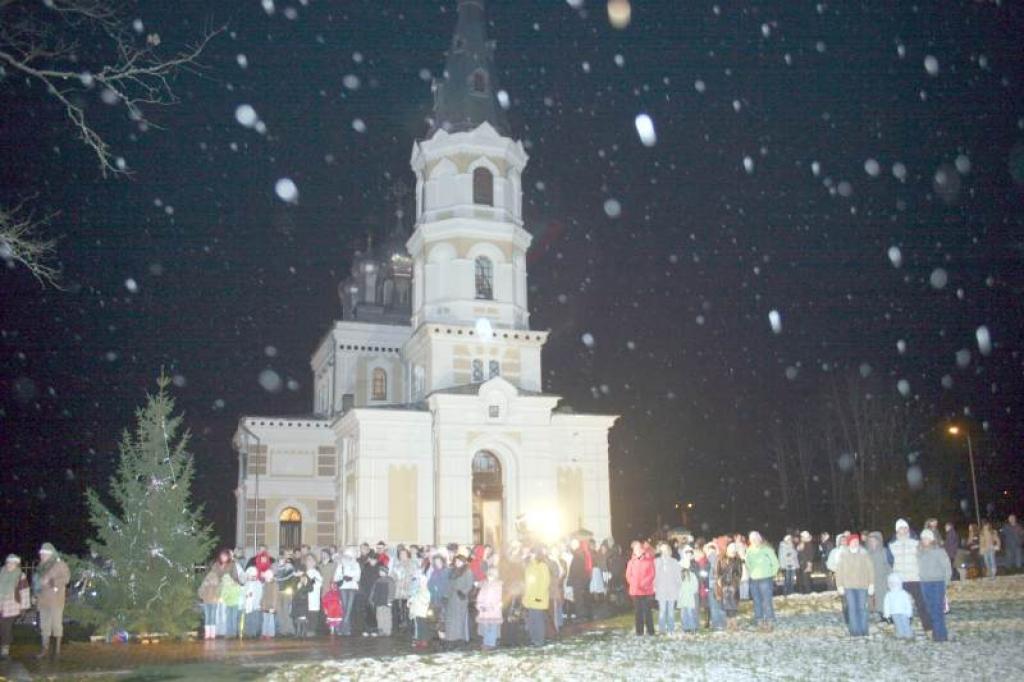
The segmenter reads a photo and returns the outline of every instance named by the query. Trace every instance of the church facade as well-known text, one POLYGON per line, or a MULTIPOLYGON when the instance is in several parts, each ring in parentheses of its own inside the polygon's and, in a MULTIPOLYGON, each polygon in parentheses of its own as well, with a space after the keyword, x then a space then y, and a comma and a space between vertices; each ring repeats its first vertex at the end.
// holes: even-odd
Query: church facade
POLYGON ((321 341, 311 359, 314 392, 312 415, 300 417, 242 416, 232 442, 241 462, 237 498, 236 545, 266 544, 273 548, 386 541, 422 544, 469 543, 503 544, 525 533, 551 538, 585 528, 601 538, 610 536, 608 433, 617 417, 578 414, 560 405, 561 397, 542 391, 542 351, 548 333, 530 328, 526 255, 532 241, 522 218, 522 178, 528 159, 522 144, 513 138, 498 100, 493 67, 493 44, 486 39, 483 0, 458 0, 458 22, 447 58, 444 78, 434 84, 434 120, 426 138, 413 144, 411 164, 416 179, 415 226, 410 236, 398 224, 385 239, 355 255, 349 276, 339 287, 343 314, 321 341))

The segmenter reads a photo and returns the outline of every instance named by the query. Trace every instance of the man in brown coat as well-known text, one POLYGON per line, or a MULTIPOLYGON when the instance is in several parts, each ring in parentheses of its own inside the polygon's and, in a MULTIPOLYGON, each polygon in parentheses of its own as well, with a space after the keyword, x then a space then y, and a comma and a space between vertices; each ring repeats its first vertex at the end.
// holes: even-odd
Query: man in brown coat
POLYGON ((37 658, 44 658, 49 654, 51 636, 54 640, 53 657, 59 656, 63 629, 63 614, 67 586, 70 581, 70 572, 67 564, 61 559, 53 545, 47 542, 42 544, 39 551, 39 564, 36 569, 33 584, 39 616, 39 621, 42 643, 42 649, 37 658))

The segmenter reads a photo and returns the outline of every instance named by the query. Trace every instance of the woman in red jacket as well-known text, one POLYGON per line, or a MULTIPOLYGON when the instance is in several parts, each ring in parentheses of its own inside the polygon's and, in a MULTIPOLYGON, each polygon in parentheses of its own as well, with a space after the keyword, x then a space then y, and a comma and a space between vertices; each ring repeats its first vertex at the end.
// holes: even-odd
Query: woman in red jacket
POLYGON ((641 543, 635 540, 632 545, 633 553, 626 569, 626 578, 629 588, 629 593, 634 602, 635 610, 635 628, 638 636, 655 634, 652 609, 652 602, 654 593, 655 565, 654 558, 648 543, 641 543))

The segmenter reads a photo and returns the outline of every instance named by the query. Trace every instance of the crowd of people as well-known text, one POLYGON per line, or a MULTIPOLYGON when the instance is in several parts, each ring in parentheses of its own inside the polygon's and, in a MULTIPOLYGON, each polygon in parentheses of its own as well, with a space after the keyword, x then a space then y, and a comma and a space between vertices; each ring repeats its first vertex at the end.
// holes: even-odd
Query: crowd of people
MULTIPOLYGON (((834 588, 842 599, 843 617, 851 636, 867 636, 872 621, 891 623, 895 637, 912 638, 914 621, 936 641, 946 641, 947 585, 954 580, 984 575, 995 578, 1001 553, 1004 567, 1021 570, 1024 531, 1012 514, 1000 528, 988 522, 969 526, 963 540, 953 524, 928 519, 917 533, 905 519, 897 520, 888 541, 880 531, 841 532, 837 537, 793 530, 774 547, 758 532, 703 538, 685 534, 658 541, 635 540, 626 552, 610 539, 597 544, 586 537, 552 545, 526 541, 498 549, 486 545, 408 546, 380 542, 375 546, 310 548, 306 546, 272 555, 264 545, 249 558, 240 550, 223 549, 204 573, 198 588, 204 638, 406 637, 417 650, 438 639, 443 647, 465 646, 476 640, 485 651, 523 635, 532 645, 542 645, 571 621, 586 621, 632 601, 637 636, 676 632, 677 619, 683 635, 701 630, 736 630, 742 601, 752 601, 752 626, 767 632, 775 626, 774 597, 834 588)), ((37 608, 42 647, 39 657, 60 655, 66 592, 72 573, 51 543, 44 543, 29 581, 17 555, 8 555, 0 575, 0 657, 9 657, 13 622, 32 606, 37 608)))
POLYGON ((880 531, 842 532, 833 540, 830 533, 790 532, 774 547, 757 532, 709 538, 676 537, 656 543, 635 540, 626 553, 610 539, 597 545, 582 537, 564 545, 514 544, 502 552, 488 546, 390 546, 385 542, 340 550, 334 546, 315 552, 306 546, 273 558, 264 546, 251 559, 225 549, 212 565, 201 586, 206 637, 341 636, 408 636, 417 649, 438 638, 445 646, 465 645, 478 635, 483 649, 495 648, 501 638, 513 636, 518 623, 530 642, 538 645, 559 632, 567 620, 593 619, 595 604, 633 602, 637 635, 675 632, 677 621, 682 632, 737 629, 741 602, 752 601, 753 626, 769 632, 775 625, 774 596, 835 588, 842 600, 843 617, 852 636, 867 636, 872 620, 891 623, 896 637, 912 636, 911 624, 916 617, 923 631, 937 641, 945 640, 946 587, 951 580, 975 574, 974 563, 992 577, 996 574, 995 552, 1004 551, 1007 565, 1019 569, 1024 533, 1012 514, 999 532, 989 523, 970 528, 963 543, 951 522, 941 532, 935 519, 929 519, 918 534, 901 518, 887 541, 880 531))

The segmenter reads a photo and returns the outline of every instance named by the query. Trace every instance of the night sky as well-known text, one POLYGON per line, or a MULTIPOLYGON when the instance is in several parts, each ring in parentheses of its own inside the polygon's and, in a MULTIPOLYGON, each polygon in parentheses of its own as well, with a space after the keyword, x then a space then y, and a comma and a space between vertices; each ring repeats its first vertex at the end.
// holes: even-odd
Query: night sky
MULTIPOLYGON (((577 411, 623 414, 611 437, 613 515, 620 537, 672 518, 674 501, 696 500, 697 520, 708 524, 795 522, 778 509, 766 433, 774 414, 799 407, 832 377, 861 376, 888 399, 915 402, 926 428, 966 413, 977 430, 982 504, 998 499, 999 514, 1022 501, 1024 262, 1024 8, 1017 2, 794 2, 635 0, 629 28, 613 29, 602 0, 493 0, 487 4, 500 84, 510 95, 509 121, 531 157, 524 179, 527 227, 535 236, 529 277, 533 327, 552 331, 545 353, 545 390, 563 395, 577 411), (654 121, 657 144, 642 145, 633 121, 644 112, 654 121), (983 355, 975 333, 983 325, 991 335, 992 351, 983 355)), ((83 491, 106 481, 116 460, 116 442, 163 367, 192 434, 197 473, 194 491, 222 538, 232 538, 237 461, 229 440, 241 414, 309 414, 312 403, 309 355, 341 311, 335 290, 369 231, 382 235, 395 221, 397 183, 412 187, 411 144, 428 130, 431 76, 439 76, 455 21, 454 0, 277 0, 273 14, 258 0, 169 2, 150 0, 130 11, 170 51, 224 24, 201 58, 201 67, 173 82, 180 103, 147 112, 156 125, 142 131, 121 109, 84 90, 87 113, 134 174, 106 180, 51 98, 8 72, 0 81, 0 202, 29 198, 39 214, 59 211, 47 229, 58 236, 66 292, 41 287, 21 268, 0 270, 0 486, 0 549, 28 552, 43 539, 79 551, 88 532, 83 491), (267 127, 265 135, 238 124, 236 108, 250 104, 267 127), (287 176, 299 187, 294 206, 275 196, 275 182, 287 176), (281 378, 280 391, 268 391, 257 379, 268 368, 281 378)))

